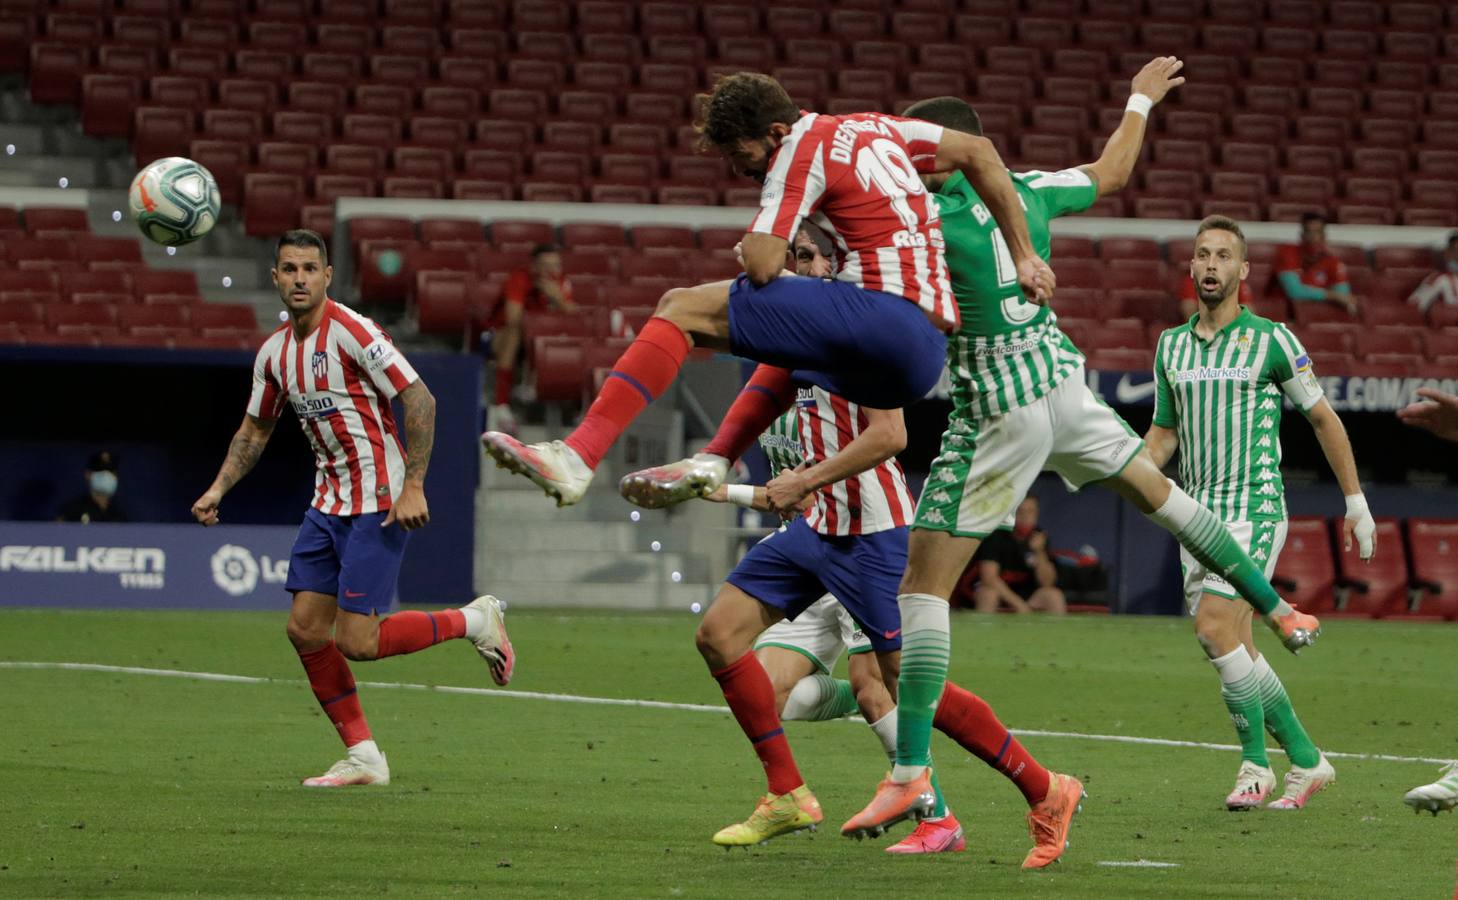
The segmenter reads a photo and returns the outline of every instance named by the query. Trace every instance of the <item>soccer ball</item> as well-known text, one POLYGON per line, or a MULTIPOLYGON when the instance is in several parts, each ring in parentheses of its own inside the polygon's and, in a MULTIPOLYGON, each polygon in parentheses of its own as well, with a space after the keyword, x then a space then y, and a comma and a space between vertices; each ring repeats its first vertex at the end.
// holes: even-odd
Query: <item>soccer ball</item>
POLYGON ((157 159, 137 174, 130 187, 129 196, 130 211, 142 233, 151 240, 162 245, 175 246, 190 243, 206 235, 216 223, 220 209, 219 191, 215 179, 206 168, 192 160, 179 157, 157 159))

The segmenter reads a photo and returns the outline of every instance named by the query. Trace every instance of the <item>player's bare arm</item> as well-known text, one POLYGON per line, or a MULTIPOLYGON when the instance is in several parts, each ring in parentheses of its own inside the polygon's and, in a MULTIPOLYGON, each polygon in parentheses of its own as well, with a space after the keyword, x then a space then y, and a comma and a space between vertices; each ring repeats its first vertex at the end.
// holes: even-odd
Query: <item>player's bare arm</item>
MULTIPOLYGON (((988 587, 997 597, 999 602, 1006 604, 1013 611, 1021 613, 1031 613, 1031 609, 1023 598, 1014 591, 1010 587, 1001 576, 1001 567, 996 561, 984 560, 978 564, 979 583, 988 587)), ((989 611, 997 611, 995 607, 989 611)))
POLYGON ((223 496, 252 469, 260 457, 275 427, 277 419, 256 417, 245 413, 242 423, 230 442, 225 459, 212 485, 193 505, 191 511, 197 521, 206 526, 218 525, 219 519, 218 507, 223 496))
POLYGON ((433 447, 436 409, 435 399, 422 380, 417 380, 400 392, 399 397, 403 406, 408 457, 404 483, 400 496, 396 498, 381 527, 397 522, 406 530, 419 529, 429 522, 429 513, 423 486, 433 447))
POLYGON ((988 139, 948 129, 943 132, 934 165, 937 172, 961 171, 998 223, 1018 271, 1019 281, 1029 301, 1047 304, 1057 283, 1052 270, 1034 250, 1023 210, 1005 165, 994 145, 988 139))
POLYGON ((1173 457, 1179 446, 1178 433, 1172 429, 1157 425, 1151 425, 1144 438, 1145 444, 1145 450, 1157 468, 1163 469, 1173 457))
POLYGON ((1361 559, 1369 562, 1376 548, 1375 523, 1368 509, 1358 476, 1353 450, 1343 422, 1327 400, 1323 397, 1306 414, 1326 458, 1347 500, 1347 512, 1343 521, 1344 549, 1349 551, 1355 538, 1361 559))
POLYGON ((784 238, 765 233, 747 233, 739 248, 747 277, 757 286, 763 286, 775 278, 787 273, 785 267, 789 244, 784 238))
POLYGON ((834 484, 872 469, 899 453, 906 445, 906 430, 901 410, 880 410, 865 408, 867 424, 858 436, 833 456, 815 465, 784 472, 765 486, 768 501, 772 510, 784 516, 797 515, 805 498, 826 485, 834 484))
MULTIPOLYGON (((1100 198, 1113 194, 1127 185, 1137 163, 1147 125, 1147 113, 1130 105, 1097 161, 1080 167, 1095 181, 1100 198)), ((1131 82, 1131 97, 1139 95, 1149 98, 1151 106, 1159 104, 1171 89, 1184 83, 1185 79, 1177 74, 1183 68, 1183 62, 1175 56, 1158 57, 1146 64, 1131 82)))

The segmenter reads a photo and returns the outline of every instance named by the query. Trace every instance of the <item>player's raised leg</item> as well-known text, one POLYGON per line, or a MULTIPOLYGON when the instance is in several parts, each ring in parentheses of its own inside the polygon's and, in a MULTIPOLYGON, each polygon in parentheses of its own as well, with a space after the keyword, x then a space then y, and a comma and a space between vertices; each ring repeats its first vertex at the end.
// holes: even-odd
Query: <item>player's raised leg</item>
POLYGON ((616 364, 580 425, 564 440, 525 445, 505 433, 490 431, 481 437, 486 450, 500 465, 529 478, 563 506, 574 504, 583 496, 601 459, 631 422, 673 382, 693 345, 727 350, 729 281, 667 291, 660 300, 654 314, 616 364))
POLYGON ((756 637, 781 617, 782 612, 754 598, 736 586, 725 583, 694 635, 696 644, 740 726, 756 752, 766 772, 769 790, 746 821, 729 825, 714 835, 714 842, 724 847, 754 845, 784 834, 815 827, 823 818, 818 802, 805 785, 792 754, 776 709, 775 688, 751 647, 756 637))

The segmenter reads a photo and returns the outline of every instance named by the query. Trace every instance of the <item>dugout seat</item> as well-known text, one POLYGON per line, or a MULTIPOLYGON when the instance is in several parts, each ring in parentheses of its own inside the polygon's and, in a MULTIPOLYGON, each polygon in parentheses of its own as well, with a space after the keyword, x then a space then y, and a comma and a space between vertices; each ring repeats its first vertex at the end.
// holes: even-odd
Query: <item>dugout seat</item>
POLYGON ((1408 545, 1411 551, 1413 584, 1420 592, 1416 611, 1423 614, 1438 614, 1449 620, 1458 620, 1458 520, 1410 519, 1408 523, 1408 545))
MULTIPOLYGON (((1343 550, 1338 541, 1338 556, 1342 585, 1348 589, 1344 611, 1380 618, 1407 612, 1409 576, 1401 529, 1396 519, 1384 518, 1377 520, 1376 540, 1379 548, 1369 563, 1359 560, 1357 542, 1353 540, 1351 551, 1343 550)), ((1340 529, 1342 521, 1336 520, 1335 527, 1340 529)))
POLYGON ((1285 544, 1278 558, 1272 582, 1286 600, 1305 612, 1319 615, 1336 610, 1335 591, 1337 576, 1328 521, 1323 517, 1297 517, 1290 518, 1285 544))

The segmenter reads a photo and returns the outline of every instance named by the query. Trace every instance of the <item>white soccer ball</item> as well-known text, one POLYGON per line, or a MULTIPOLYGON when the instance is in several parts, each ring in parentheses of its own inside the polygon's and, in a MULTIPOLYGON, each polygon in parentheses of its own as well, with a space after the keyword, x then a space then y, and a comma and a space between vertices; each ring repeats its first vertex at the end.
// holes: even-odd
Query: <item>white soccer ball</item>
POLYGON ((187 244, 206 235, 216 224, 220 209, 220 197, 215 179, 205 167, 189 159, 178 157, 157 159, 137 174, 130 187, 129 196, 130 211, 142 233, 153 242, 168 246, 187 244))

